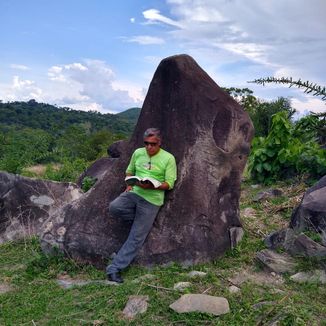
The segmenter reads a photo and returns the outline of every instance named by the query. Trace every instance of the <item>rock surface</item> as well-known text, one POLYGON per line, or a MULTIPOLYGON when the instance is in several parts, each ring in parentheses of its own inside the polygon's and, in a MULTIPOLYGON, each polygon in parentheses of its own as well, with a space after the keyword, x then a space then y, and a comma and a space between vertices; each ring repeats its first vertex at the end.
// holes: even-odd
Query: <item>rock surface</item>
POLYGON ((300 204, 294 211, 291 218, 290 228, 294 229, 297 232, 301 232, 305 230, 310 230, 316 232, 326 232, 326 176, 324 176, 312 187, 307 190, 300 204))
POLYGON ((191 285, 191 283, 189 282, 179 282, 175 284, 174 283, 173 289, 176 290, 181 291, 181 292, 185 290, 185 289, 190 287, 191 285))
POLYGON ((82 192, 76 185, 69 183, 56 182, 29 178, 3 172, 0 172, 0 243, 7 241, 38 234, 43 223, 53 212, 63 205, 72 201, 82 196, 82 192))
POLYGON ((144 296, 132 295, 134 296, 130 296, 128 301, 123 311, 123 315, 128 319, 132 319, 136 317, 136 315, 146 312, 148 307, 148 302, 147 302, 149 298, 148 296, 144 296))
POLYGON ((180 298, 172 304, 171 303, 170 308, 179 313, 194 312, 210 313, 217 316, 228 313, 230 311, 229 304, 227 299, 222 297, 218 297, 202 294, 185 294, 180 298))
POLYGON ((326 257, 326 176, 324 176, 312 187, 307 190, 299 206, 293 211, 289 227, 285 229, 273 232, 265 238, 265 243, 268 248, 273 249, 277 249, 281 248, 286 250, 289 254, 308 257, 321 258, 326 257), (314 234, 321 239, 321 244, 316 242, 306 235, 301 232, 308 231, 307 233, 314 234))
POLYGON ((317 283, 326 284, 326 274, 325 270, 313 270, 315 271, 304 272, 300 272, 295 274, 290 277, 291 280, 298 283, 317 283))
POLYGON ((162 264, 174 261, 190 265, 215 259, 231 247, 230 228, 241 227, 239 216, 239 204, 241 175, 245 166, 253 133, 253 126, 246 112, 207 75, 192 58, 185 54, 164 59, 156 70, 147 95, 136 127, 130 141, 122 146, 123 150, 116 150, 118 158, 112 158, 110 167, 96 185, 79 200, 64 207, 50 218, 45 225, 42 240, 42 248, 48 252, 55 246, 68 253, 73 258, 102 266, 105 259, 118 250, 126 238, 129 227, 108 216, 107 209, 109 202, 116 198, 124 189, 124 173, 132 152, 137 148, 143 146, 143 132, 150 127, 159 127, 163 135, 162 147, 175 155, 178 167, 178 178, 174 190, 167 193, 165 202, 145 243, 136 260, 142 265, 162 264), (62 237, 58 232, 63 226, 66 230, 62 237))
POLYGON ((296 264, 292 257, 286 254, 279 254, 273 251, 268 249, 264 249, 256 254, 256 259, 261 263, 262 263, 265 268, 276 273, 281 273, 292 272, 295 270, 296 264))

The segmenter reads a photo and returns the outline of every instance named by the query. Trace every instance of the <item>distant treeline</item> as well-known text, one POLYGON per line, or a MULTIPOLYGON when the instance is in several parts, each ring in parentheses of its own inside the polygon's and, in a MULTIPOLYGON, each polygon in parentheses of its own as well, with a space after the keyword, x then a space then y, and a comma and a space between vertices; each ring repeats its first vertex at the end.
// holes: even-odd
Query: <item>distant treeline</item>
POLYGON ((115 115, 89 111, 89 112, 73 110, 69 108, 60 108, 49 104, 39 103, 34 100, 26 102, 18 102, 0 103, 0 169, 8 172, 33 176, 27 169, 38 164, 46 166, 46 170, 42 177, 59 181, 75 181, 81 172, 95 160, 106 155, 108 146, 118 140, 128 138, 131 134, 137 121, 140 112, 140 108, 133 108, 115 115))
POLYGON ((83 124, 88 128, 90 133, 101 130, 106 129, 115 134, 120 134, 126 136, 131 135, 140 111, 139 107, 128 110, 122 114, 102 114, 98 112, 90 111, 87 112, 78 110, 73 110, 66 107, 62 108, 43 103, 39 103, 34 100, 26 102, 17 102, 19 101, 4 103, 0 102, 0 119, 1 129, 15 125, 17 127, 28 127, 34 129, 39 129, 44 130, 53 135, 61 135, 70 125, 83 124))

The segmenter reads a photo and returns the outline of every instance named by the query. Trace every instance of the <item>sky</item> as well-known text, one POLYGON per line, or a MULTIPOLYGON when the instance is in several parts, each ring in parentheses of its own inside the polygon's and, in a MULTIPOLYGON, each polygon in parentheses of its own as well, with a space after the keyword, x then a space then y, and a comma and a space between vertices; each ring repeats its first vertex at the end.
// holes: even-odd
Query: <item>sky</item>
POLYGON ((266 76, 301 78, 322 86, 326 86, 326 18, 326 0, 320 0, 111 0, 0 0, 0 101, 25 101, 32 100, 85 111, 94 110, 103 113, 117 113, 132 107, 141 107, 154 73, 161 60, 171 55, 188 54, 222 87, 250 88, 262 100, 270 101, 282 96, 290 98, 293 107, 301 114, 326 111, 326 105, 319 97, 306 95, 302 90, 281 85, 269 84, 265 87, 247 82, 266 76))

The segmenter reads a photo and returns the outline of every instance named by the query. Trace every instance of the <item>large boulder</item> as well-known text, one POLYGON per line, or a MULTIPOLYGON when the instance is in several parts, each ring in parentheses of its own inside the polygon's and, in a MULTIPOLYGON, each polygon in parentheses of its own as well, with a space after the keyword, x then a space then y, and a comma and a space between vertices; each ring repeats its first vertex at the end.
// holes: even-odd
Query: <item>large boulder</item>
POLYGON ((312 187, 307 190, 302 199, 300 204, 293 210, 290 223, 288 228, 274 232, 267 236, 265 240, 265 243, 268 248, 275 249, 283 248, 288 252, 293 255, 305 256, 306 257, 322 258, 326 257, 326 176, 324 176, 312 187), (305 232, 314 238, 319 238, 321 239, 320 243, 316 242, 303 233, 305 232))
POLYGON ((313 186, 307 190, 300 204, 293 212, 291 219, 290 227, 299 232, 305 230, 309 230, 326 234, 326 175, 313 186))
POLYGON ((59 248, 77 260, 102 265, 110 255, 118 250, 127 237, 130 227, 108 216, 107 208, 109 203, 121 193, 125 187, 123 180, 125 171, 132 153, 137 148, 143 146, 143 132, 150 127, 160 128, 163 135, 163 143, 162 147, 175 155, 178 168, 178 179, 173 190, 167 193, 165 205, 161 208, 154 225, 136 260, 140 264, 166 263, 172 261, 191 264, 213 260, 230 248, 240 236, 239 203, 241 175, 247 160, 254 131, 247 113, 203 71, 189 55, 179 55, 164 59, 157 68, 151 83, 137 124, 130 140, 111 162, 111 166, 93 188, 78 200, 61 208, 45 224, 42 239, 42 246, 45 251, 50 251, 54 246, 59 248), (229 229, 233 230, 231 239, 229 229))
POLYGON ((71 183, 64 183, 33 179, 3 172, 0 172, 0 243, 7 241, 39 234, 40 228, 53 212, 60 207, 65 204, 80 197, 82 193, 78 187, 71 183))

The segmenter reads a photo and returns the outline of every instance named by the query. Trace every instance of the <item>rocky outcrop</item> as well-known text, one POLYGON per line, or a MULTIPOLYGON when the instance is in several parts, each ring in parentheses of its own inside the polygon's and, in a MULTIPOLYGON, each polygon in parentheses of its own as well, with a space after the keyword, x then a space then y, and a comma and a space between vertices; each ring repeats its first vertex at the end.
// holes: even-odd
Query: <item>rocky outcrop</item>
POLYGON ((38 234, 41 226, 44 222, 57 208, 74 200, 80 197, 82 193, 77 186, 71 183, 64 183, 33 179, 3 172, 0 172, 0 243, 32 235, 38 234))
POLYGON ((311 257, 321 259, 326 257, 326 175, 312 187, 307 190, 299 206, 293 211, 290 224, 288 228, 274 232, 267 236, 265 240, 265 243, 268 248, 275 249, 284 249, 289 253, 296 256, 311 257), (308 234, 316 240, 318 238, 320 239, 319 243, 310 238, 307 234, 308 234))
POLYGON ((163 143, 162 147, 175 155, 178 167, 178 179, 173 191, 167 193, 165 205, 161 209, 150 233, 136 260, 141 264, 165 263, 173 261, 189 264, 208 261, 216 258, 232 246, 241 238, 241 224, 239 218, 239 204, 241 175, 247 160, 253 135, 253 126, 246 112, 206 74, 190 56, 180 55, 164 59, 156 70, 135 129, 130 141, 116 147, 114 156, 111 160, 110 167, 92 189, 81 198, 57 211, 45 224, 42 239, 42 248, 48 252, 55 246, 68 253, 73 258, 99 265, 114 252, 118 250, 128 234, 129 227, 108 216, 107 208, 110 201, 117 197, 124 189, 124 174, 132 152, 137 148, 143 146, 143 132, 150 127, 160 128, 163 135, 163 143))

